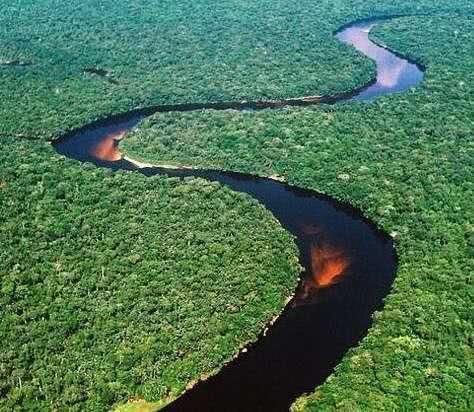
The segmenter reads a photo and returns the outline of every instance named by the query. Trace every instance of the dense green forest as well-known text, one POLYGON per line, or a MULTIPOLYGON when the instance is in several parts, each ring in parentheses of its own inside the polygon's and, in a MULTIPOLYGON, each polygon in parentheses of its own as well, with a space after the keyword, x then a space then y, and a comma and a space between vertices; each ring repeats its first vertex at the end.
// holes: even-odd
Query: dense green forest
POLYGON ((394 20, 378 27, 373 36, 428 67, 422 88, 367 104, 358 103, 256 112, 208 112, 156 115, 146 121, 123 145, 129 155, 145 160, 283 176, 293 184, 317 190, 355 205, 396 239, 400 262, 394 289, 368 336, 346 356, 332 377, 313 394, 296 401, 295 410, 471 409, 473 404, 472 309, 473 289, 469 274, 474 259, 472 134, 474 129, 474 33, 471 2, 352 0, 287 2, 283 0, 109 1, 0 0, 0 134, 2 149, 0 156, 0 410, 104 410, 137 397, 157 402, 170 400, 198 378, 212 373, 258 335, 264 324, 278 314, 293 290, 299 270, 296 246, 274 218, 251 198, 197 179, 146 178, 134 173, 114 173, 66 160, 55 153, 47 141, 68 130, 109 114, 153 104, 259 98, 290 97, 346 91, 374 77, 374 64, 333 38, 333 30, 356 18, 403 13, 436 13, 438 17, 421 16, 394 20))
POLYGON ((265 325, 279 312, 294 289, 299 271, 296 249, 290 236, 266 210, 253 199, 199 179, 181 180, 105 171, 59 158, 51 148, 34 142, 6 139, 2 142, 0 179, 1 247, 0 252, 0 338, 3 344, 0 354, 0 410, 63 409, 74 406, 81 409, 98 410, 134 395, 156 400, 175 397, 193 380, 213 372, 236 353, 242 344, 257 337, 265 325))
POLYGON ((381 0, 302 0, 294 3, 283 0, 225 0, 217 2, 210 0, 119 0, 65 2, 53 0, 1 0, 0 33, 0 83, 9 86, 0 88, 0 135, 52 138, 64 130, 81 126, 95 118, 152 104, 259 98, 294 97, 299 95, 328 94, 349 90, 373 77, 374 66, 371 62, 336 40, 331 32, 357 18, 397 13, 442 12, 446 10, 467 10, 470 6, 466 0, 453 0, 448 3, 436 0, 401 0, 391 3, 381 0), (90 69, 104 70, 110 76, 104 77, 89 73, 90 69), (5 65, 13 61, 25 62, 27 66, 5 65), (119 84, 110 83, 111 78, 119 84))
POLYGON ((473 400, 471 339, 473 331, 471 303, 474 291, 470 282, 473 260, 474 234, 472 224, 474 195, 472 178, 474 171, 472 134, 474 130, 474 48, 472 18, 455 17, 445 18, 401 18, 378 27, 374 34, 379 42, 385 43, 429 67, 422 88, 402 94, 385 97, 373 103, 352 103, 301 109, 269 110, 251 113, 231 111, 158 114, 150 118, 123 143, 122 147, 129 156, 154 163, 162 162, 241 171, 267 176, 277 174, 296 186, 309 187, 354 204, 396 238, 400 264, 393 292, 387 299, 385 309, 377 315, 375 326, 363 343, 348 355, 332 377, 314 395, 298 402, 298 408, 358 410, 448 408, 466 410, 473 400))

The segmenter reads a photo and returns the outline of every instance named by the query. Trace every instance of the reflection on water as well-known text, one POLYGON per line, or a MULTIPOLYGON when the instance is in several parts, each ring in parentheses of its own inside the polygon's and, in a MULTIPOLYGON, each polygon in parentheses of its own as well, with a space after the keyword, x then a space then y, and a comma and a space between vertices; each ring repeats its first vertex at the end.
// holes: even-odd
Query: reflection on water
POLYGON ((328 288, 343 280, 344 276, 348 275, 351 262, 351 258, 343 247, 338 247, 324 243, 316 242, 308 245, 309 259, 306 270, 306 276, 303 277, 301 283, 296 292, 292 304, 293 308, 304 305, 313 305, 317 303, 319 294, 323 289, 328 288))
POLYGON ((113 132, 108 134, 101 140, 89 150, 89 155, 92 157, 102 161, 114 162, 122 159, 122 155, 118 147, 118 142, 126 135, 126 131, 122 130, 122 131, 113 132))
POLYGON ((339 280, 349 266, 350 262, 343 249, 339 249, 330 245, 321 245, 313 244, 310 249, 311 263, 311 270, 313 279, 316 287, 321 288, 331 286, 339 280))
POLYGON ((384 48, 373 43, 369 38, 369 33, 376 23, 372 22, 365 22, 347 28, 336 34, 337 38, 341 41, 354 47, 362 53, 376 62, 377 70, 376 82, 355 96, 354 99, 359 100, 369 100, 382 95, 404 91, 419 84, 423 79, 423 72, 420 67, 414 64, 384 48))
POLYGON ((305 248, 308 249, 306 263, 307 276, 303 280, 302 286, 297 292, 295 296, 295 305, 311 304, 318 290, 331 286, 340 281, 347 273, 351 262, 351 258, 346 247, 339 245, 333 240, 329 240, 327 236, 328 231, 320 226, 315 226, 307 222, 305 222, 296 233, 300 236, 305 239, 305 248))

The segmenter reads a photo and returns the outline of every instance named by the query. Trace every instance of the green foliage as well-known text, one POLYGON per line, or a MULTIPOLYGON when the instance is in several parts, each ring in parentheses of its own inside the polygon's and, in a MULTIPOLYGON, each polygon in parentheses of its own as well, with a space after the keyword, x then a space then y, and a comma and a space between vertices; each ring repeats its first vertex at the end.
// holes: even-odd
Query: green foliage
POLYGON ((472 310, 473 291, 471 275, 473 264, 473 207, 474 195, 472 177, 474 173, 472 133, 474 129, 474 62, 473 19, 450 16, 439 18, 420 17, 398 19, 380 26, 375 33, 379 40, 427 65, 427 77, 421 87, 403 94, 383 98, 370 104, 356 103, 300 109, 272 110, 252 113, 226 112, 207 112, 158 114, 149 119, 122 144, 129 156, 156 163, 163 162, 242 171, 263 175, 279 174, 295 185, 312 188, 350 202, 358 207, 395 237, 400 258, 398 274, 393 292, 387 299, 385 309, 376 315, 375 325, 359 347, 350 351, 333 376, 312 395, 297 401, 294 410, 393 410, 448 409, 469 410, 473 403, 472 310))
POLYGON ((253 199, 199 179, 146 178, 134 173, 113 173, 59 158, 50 148, 38 143, 17 142, 6 138, 0 154, 0 239, 0 338, 3 348, 0 352, 0 410, 75 409, 102 410, 133 397, 157 400, 176 397, 190 382, 214 372, 233 356, 244 343, 255 339, 266 323, 278 313, 295 287, 298 272, 297 251, 290 238, 271 215, 253 199))
POLYGON ((114 412, 155 412, 166 406, 166 403, 152 403, 142 400, 133 400, 123 404, 122 404, 114 408, 114 412))
MULTIPOLYGON (((0 410, 105 409, 131 398, 163 402, 177 395, 187 384, 220 368, 245 342, 254 339, 265 323, 279 311, 294 285, 297 271, 295 246, 271 216, 254 201, 213 184, 108 172, 62 159, 43 143, 20 139, 47 139, 107 114, 153 104, 218 100, 285 97, 346 91, 374 76, 372 63, 334 39, 332 31, 355 18, 413 12, 473 11, 469 1, 409 0, 342 0, 172 1, 116 0, 69 2, 50 0, 0 0, 0 63, 15 60, 31 62, 31 66, 0 65, 0 151, 0 410), (118 85, 83 70, 87 68, 106 69, 118 85)), ((472 285, 468 277, 473 257, 472 197, 473 63, 472 21, 449 14, 444 18, 399 19, 380 27, 375 34, 390 45, 429 66, 423 88, 371 104, 355 104, 253 113, 215 112, 158 115, 148 120, 125 145, 130 153, 144 159, 237 170, 264 175, 280 174, 296 185, 313 188, 353 203, 397 238, 401 264, 394 289, 368 337, 344 359, 334 375, 316 393, 298 401, 296 408, 362 410, 468 409, 472 404, 472 285)))
POLYGON ((357 18, 392 13, 452 9, 467 5, 465 0, 451 0, 447 6, 436 0, 399 0, 394 5, 382 0, 302 0, 295 2, 284 0, 243 1, 239 0, 150 0, 84 0, 79 3, 53 0, 1 0, 0 33, 1 47, 26 56, 33 64, 27 68, 0 67, 0 84, 9 86, 0 88, 0 136, 10 135, 48 138, 107 115, 146 105, 217 100, 293 97, 311 94, 329 94, 349 90, 369 80, 374 74, 373 64, 336 40, 332 34, 339 26, 357 18), (108 70, 116 85, 99 76, 84 72, 89 68, 108 70))

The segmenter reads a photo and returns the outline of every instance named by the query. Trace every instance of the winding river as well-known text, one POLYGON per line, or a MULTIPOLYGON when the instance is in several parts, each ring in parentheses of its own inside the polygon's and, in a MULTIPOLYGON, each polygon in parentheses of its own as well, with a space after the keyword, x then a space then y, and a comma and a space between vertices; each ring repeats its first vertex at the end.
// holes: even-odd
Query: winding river
POLYGON ((384 297, 389 293, 395 274, 397 260, 392 240, 352 207, 312 191, 295 187, 274 179, 247 175, 235 172, 186 168, 169 168, 143 164, 121 155, 118 142, 145 117, 158 112, 186 111, 210 109, 221 110, 254 110, 292 106, 301 106, 350 100, 369 101, 377 97, 406 90, 419 84, 423 78, 423 68, 369 39, 369 31, 386 18, 358 20, 343 27, 334 34, 340 41, 352 46, 376 62, 378 76, 370 83, 349 93, 333 96, 309 96, 280 100, 241 102, 237 101, 156 106, 112 117, 86 126, 64 136, 53 144, 55 149, 64 156, 116 170, 121 169, 139 171, 147 176, 160 174, 177 177, 199 177, 226 185, 233 190, 246 193, 258 199, 296 239, 304 272, 293 297, 279 318, 265 330, 257 341, 249 345, 215 375, 198 383, 165 408, 170 411, 286 411, 299 395, 311 391, 328 377, 347 350, 358 343, 365 335, 372 322, 372 313, 382 308, 384 297))

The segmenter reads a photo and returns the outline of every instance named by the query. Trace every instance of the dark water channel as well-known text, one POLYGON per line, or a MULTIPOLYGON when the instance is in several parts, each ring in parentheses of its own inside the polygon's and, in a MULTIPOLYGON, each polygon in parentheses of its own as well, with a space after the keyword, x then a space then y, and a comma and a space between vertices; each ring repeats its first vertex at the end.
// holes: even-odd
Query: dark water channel
POLYGON ((336 96, 313 96, 273 101, 204 103, 158 106, 114 117, 88 125, 65 136, 54 144, 57 151, 67 157, 113 169, 137 170, 149 177, 156 174, 181 177, 193 176, 219 182, 236 191, 247 193, 260 201, 296 239, 300 254, 300 261, 305 269, 294 297, 277 320, 256 343, 248 345, 244 351, 212 377, 199 383, 164 409, 171 411, 287 411, 292 402, 302 393, 311 391, 329 376, 346 351, 364 337, 371 324, 374 311, 382 308, 384 297, 389 293, 396 271, 396 256, 392 240, 361 215, 356 209, 314 192, 298 188, 272 179, 216 170, 174 169, 144 165, 122 157, 118 148, 120 140, 145 117, 157 112, 186 111, 207 109, 226 110, 261 109, 335 102, 343 100, 369 100, 379 96, 405 90, 418 84, 423 78, 423 68, 370 41, 367 35, 377 20, 365 20, 346 26, 335 34, 338 39, 355 47, 377 63, 377 77, 375 81, 348 94, 336 96))

